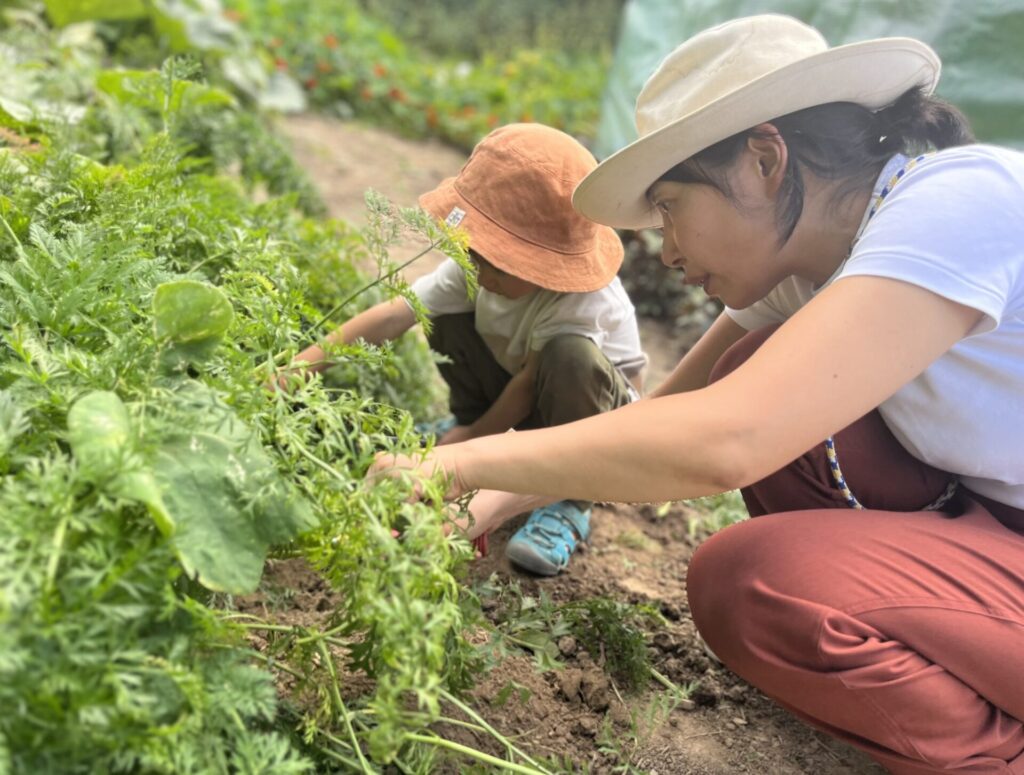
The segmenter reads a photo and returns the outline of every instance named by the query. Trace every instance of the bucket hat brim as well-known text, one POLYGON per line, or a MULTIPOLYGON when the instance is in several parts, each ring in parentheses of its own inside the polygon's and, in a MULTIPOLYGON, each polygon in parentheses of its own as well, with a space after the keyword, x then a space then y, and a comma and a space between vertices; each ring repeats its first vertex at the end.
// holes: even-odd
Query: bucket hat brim
POLYGON ((910 88, 921 87, 930 94, 937 84, 941 67, 938 57, 928 46, 912 38, 886 38, 838 46, 775 69, 658 128, 607 158, 579 183, 573 194, 573 205, 584 217, 615 228, 636 229, 661 226, 661 219, 645 195, 652 184, 668 170, 706 148, 733 135, 792 112, 832 102, 852 102, 876 111, 893 103, 910 88))
POLYGON ((624 251, 621 239, 613 229, 598 225, 591 240, 576 253, 563 253, 527 240, 509 231, 471 203, 458 191, 458 178, 452 177, 442 181, 435 189, 420 196, 418 201, 421 207, 436 218, 444 222, 457 207, 465 214, 459 225, 469 236, 470 246, 498 269, 545 289, 558 292, 589 292, 603 289, 615 278, 623 261, 624 251))

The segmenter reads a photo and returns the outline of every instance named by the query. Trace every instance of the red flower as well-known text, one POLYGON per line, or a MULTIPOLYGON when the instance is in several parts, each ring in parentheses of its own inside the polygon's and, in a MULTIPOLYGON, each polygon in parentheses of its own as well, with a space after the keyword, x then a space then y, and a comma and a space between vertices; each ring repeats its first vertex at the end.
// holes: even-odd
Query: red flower
POLYGON ((282 57, 277 57, 274 61, 275 68, 282 71, 288 69, 288 64, 286 60, 282 57))
POLYGON ((244 14, 237 10, 233 9, 225 9, 223 12, 223 16, 229 20, 237 23, 242 21, 244 18, 244 14))
POLYGON ((311 77, 306 79, 304 83, 307 89, 312 90, 317 86, 317 81, 315 77, 311 77))
POLYGON ((283 43, 281 39, 277 37, 272 37, 268 43, 268 47, 273 49, 281 47, 283 43))
POLYGON ((328 61, 321 60, 316 63, 316 68, 319 72, 324 73, 328 73, 332 71, 332 66, 328 61))
POLYGON ((398 102, 403 103, 406 101, 406 96, 404 92, 397 87, 392 87, 389 91, 389 97, 398 102))
POLYGON ((368 87, 364 87, 360 92, 360 96, 365 100, 371 100, 374 96, 372 91, 368 87))
POLYGON ((476 108, 471 105, 467 105, 461 109, 460 113, 462 117, 469 118, 473 117, 476 113, 476 108))
POLYGON ((328 34, 323 38, 323 42, 326 47, 333 49, 338 47, 339 41, 337 37, 333 34, 328 34))
POLYGON ((375 63, 373 67, 373 74, 379 78, 382 78, 386 76, 388 72, 387 68, 383 64, 379 63, 375 63))
POLYGON ((426 109, 426 122, 429 128, 436 128, 439 122, 437 110, 433 105, 429 105, 426 109))

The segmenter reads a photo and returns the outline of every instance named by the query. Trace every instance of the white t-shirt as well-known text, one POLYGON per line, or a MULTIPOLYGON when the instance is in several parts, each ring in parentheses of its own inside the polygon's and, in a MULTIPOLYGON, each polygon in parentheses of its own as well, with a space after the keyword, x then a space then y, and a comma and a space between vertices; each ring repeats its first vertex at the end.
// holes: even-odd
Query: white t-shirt
POLYGON ((463 268, 448 258, 432 273, 416 280, 411 287, 431 316, 475 311, 475 327, 500 365, 512 375, 521 370, 529 351, 540 351, 548 341, 560 334, 572 334, 589 338, 628 378, 640 371, 648 360, 641 348, 634 308, 618 278, 600 290, 583 293, 561 293, 540 288, 518 299, 509 299, 480 287, 473 301, 469 297, 463 268))
MULTIPOLYGON (((987 146, 975 145, 943 150, 919 161, 892 189, 863 230, 848 259, 822 288, 845 277, 869 275, 909 282, 984 313, 978 327, 878 408, 899 442, 914 456, 940 469, 958 474, 968 489, 1008 505, 1024 509, 1024 153, 987 146)), ((742 310, 726 310, 737 323, 749 330, 785 321, 821 290, 806 280, 790 276, 762 300, 742 310)), ((908 160, 897 155, 880 175, 876 194, 908 160)))

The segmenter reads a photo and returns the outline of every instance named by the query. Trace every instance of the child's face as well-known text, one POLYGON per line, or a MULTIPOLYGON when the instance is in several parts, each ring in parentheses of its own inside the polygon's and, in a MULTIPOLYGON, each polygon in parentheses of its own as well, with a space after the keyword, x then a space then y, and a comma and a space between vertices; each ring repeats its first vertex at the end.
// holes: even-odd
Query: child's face
POLYGON ((492 293, 511 299, 519 299, 538 289, 539 286, 517 277, 495 267, 474 250, 470 249, 469 256, 478 270, 478 280, 481 287, 492 293))

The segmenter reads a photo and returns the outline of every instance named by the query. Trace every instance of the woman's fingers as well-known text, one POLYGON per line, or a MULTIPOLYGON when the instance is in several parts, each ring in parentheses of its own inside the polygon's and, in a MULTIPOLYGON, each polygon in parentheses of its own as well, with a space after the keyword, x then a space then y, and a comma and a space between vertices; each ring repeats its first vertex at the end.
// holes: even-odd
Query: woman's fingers
MULTIPOLYGON (((447 501, 460 497, 464 491, 457 475, 457 467, 454 460, 447 460, 436 450, 423 455, 413 456, 383 452, 378 454, 367 472, 367 479, 371 481, 384 477, 399 478, 411 475, 418 480, 427 479, 442 474, 448 482, 448 488, 444 496, 447 501)), ((414 498, 422 497, 423 491, 421 481, 415 481, 414 486, 414 498)))

